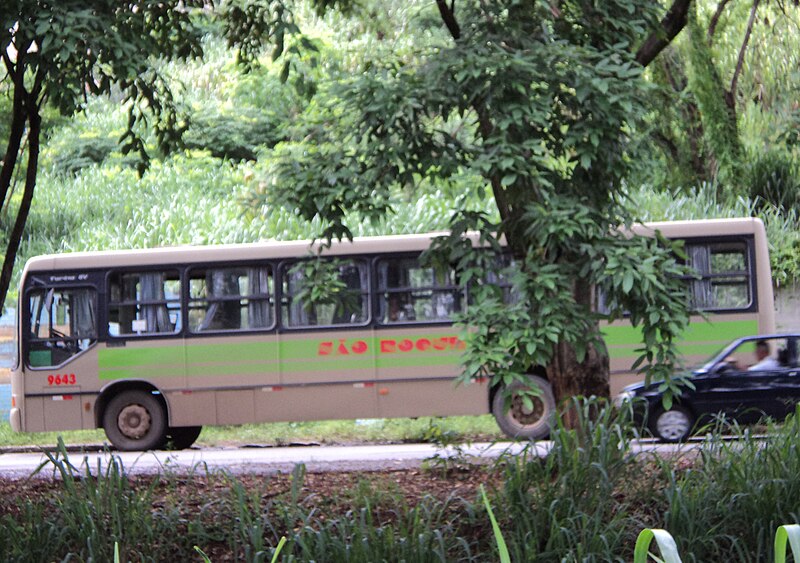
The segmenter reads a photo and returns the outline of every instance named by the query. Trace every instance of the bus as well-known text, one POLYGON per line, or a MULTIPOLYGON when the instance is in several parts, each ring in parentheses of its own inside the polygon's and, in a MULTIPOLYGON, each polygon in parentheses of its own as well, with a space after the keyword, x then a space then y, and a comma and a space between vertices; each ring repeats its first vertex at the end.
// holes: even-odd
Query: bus
MULTIPOLYGON (((122 451, 192 446, 203 426, 288 421, 494 414, 501 429, 510 436, 537 439, 547 436, 556 406, 543 369, 530 374, 530 384, 541 391, 532 408, 515 397, 505 409, 505 395, 485 381, 456 385, 464 343, 452 319, 469 301, 451 268, 422 266, 419 259, 435 234, 358 238, 333 244, 322 252, 325 268, 308 269, 310 242, 268 242, 252 244, 74 253, 31 258, 24 267, 19 294, 16 365, 12 371, 10 424, 14 431, 32 432, 103 428, 112 446, 122 451)), ((692 304, 707 317, 696 316, 681 346, 689 362, 707 355, 732 337, 774 331, 772 288, 764 226, 757 218, 650 224, 636 228, 641 235, 658 228, 666 237, 685 240, 688 259, 699 274, 688 281, 692 304)), ((622 319, 603 327, 611 359, 612 392, 637 377, 631 370, 641 336, 622 319)))

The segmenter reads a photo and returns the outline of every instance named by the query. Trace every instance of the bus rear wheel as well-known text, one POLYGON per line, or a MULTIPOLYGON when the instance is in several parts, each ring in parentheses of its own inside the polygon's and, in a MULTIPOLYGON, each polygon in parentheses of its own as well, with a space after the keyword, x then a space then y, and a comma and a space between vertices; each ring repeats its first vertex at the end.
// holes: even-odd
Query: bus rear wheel
POLYGON ((169 427, 167 434, 167 447, 176 450, 181 450, 186 449, 192 446, 200 435, 203 426, 187 426, 185 427, 169 427))
POLYGON ((555 419, 556 407, 554 396, 550 384, 543 378, 534 375, 528 376, 527 385, 520 382, 514 382, 508 387, 501 387, 495 394, 492 401, 492 412, 500 429, 511 438, 535 440, 547 438, 555 419), (527 404, 520 392, 527 388, 534 392, 536 396, 530 396, 532 405, 527 404), (506 396, 511 393, 510 405, 506 409, 506 396))
POLYGON ((103 416, 103 427, 109 440, 119 451, 139 451, 157 449, 164 445, 167 427, 165 410, 159 400, 150 392, 139 390, 128 390, 120 393, 112 398, 109 402, 103 416))

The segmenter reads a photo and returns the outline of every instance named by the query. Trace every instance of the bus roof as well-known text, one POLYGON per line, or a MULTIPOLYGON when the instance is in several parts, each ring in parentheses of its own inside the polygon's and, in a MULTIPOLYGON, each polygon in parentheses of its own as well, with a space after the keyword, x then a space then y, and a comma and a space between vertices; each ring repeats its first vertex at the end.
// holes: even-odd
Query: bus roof
MULTIPOLYGON (((68 270, 99 269, 114 267, 173 265, 180 264, 248 261, 272 259, 295 258, 309 255, 321 247, 320 243, 306 240, 296 241, 269 241, 245 244, 163 247, 158 248, 80 252, 39 256, 29 259, 25 266, 23 276, 29 272, 68 270)), ((689 238, 764 233, 762 221, 754 218, 659 222, 635 226, 633 232, 647 236, 659 230, 668 238, 689 238)), ((419 252, 429 247, 432 238, 448 234, 444 232, 421 234, 356 237, 351 241, 336 242, 322 253, 327 256, 336 256, 360 254, 379 254, 387 252, 419 252)), ((477 242, 478 236, 474 235, 473 239, 477 242)))

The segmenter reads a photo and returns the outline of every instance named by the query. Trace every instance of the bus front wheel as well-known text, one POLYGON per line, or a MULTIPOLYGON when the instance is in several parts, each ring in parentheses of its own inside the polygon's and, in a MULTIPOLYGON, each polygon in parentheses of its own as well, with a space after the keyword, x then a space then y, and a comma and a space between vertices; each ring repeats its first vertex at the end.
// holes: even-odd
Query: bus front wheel
POLYGON ((511 438, 535 440, 547 438, 555 419, 556 407, 554 396, 550 384, 543 378, 531 375, 528 379, 527 385, 517 381, 506 387, 501 387, 495 394, 492 401, 492 412, 500 429, 511 438), (534 393, 530 396, 530 402, 525 401, 521 392, 527 388, 534 393), (510 394, 510 402, 508 405, 505 398, 510 394))
POLYGON ((109 402, 103 416, 103 427, 109 440, 120 451, 133 451, 158 449, 164 445, 167 430, 166 413, 160 401, 150 392, 139 390, 127 390, 113 397, 109 402))

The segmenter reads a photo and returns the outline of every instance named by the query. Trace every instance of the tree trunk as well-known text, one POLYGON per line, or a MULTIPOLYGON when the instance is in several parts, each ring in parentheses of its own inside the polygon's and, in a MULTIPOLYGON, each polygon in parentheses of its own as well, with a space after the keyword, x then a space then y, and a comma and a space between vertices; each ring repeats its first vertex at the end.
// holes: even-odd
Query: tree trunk
POLYGON ((26 112, 22 97, 21 88, 15 87, 12 110, 12 118, 8 143, 0 172, 0 206, 4 206, 9 203, 5 201, 10 192, 11 183, 17 162, 22 139, 24 132, 26 117, 26 112))
MULTIPOLYGON (((572 397, 581 396, 587 397, 592 396, 608 398, 610 394, 609 379, 610 374, 609 359, 606 353, 602 353, 594 346, 589 346, 582 361, 578 360, 575 348, 569 343, 562 341, 555 346, 553 357, 546 370, 560 413, 561 418, 566 428, 576 428, 578 423, 578 413, 565 402, 572 397)), ((574 290, 576 301, 590 311, 595 307, 595 288, 590 284, 578 279, 575 283, 574 290)), ((593 335, 587 334, 586 341, 591 341, 593 335)))
POLYGON ((34 106, 28 108, 28 122, 30 127, 28 134, 28 159, 24 192, 12 231, 9 239, 0 274, 0 306, 4 303, 10 284, 16 258, 32 202, 37 174, 40 145, 41 118, 34 106))
POLYGON ((607 355, 597 350, 594 346, 590 346, 583 361, 579 362, 574 347, 565 342, 560 342, 555 349, 553 358, 546 369, 549 381, 553 390, 562 420, 566 428, 575 428, 578 422, 577 413, 565 402, 572 397, 581 396, 595 396, 603 398, 609 398, 609 360, 607 355))

